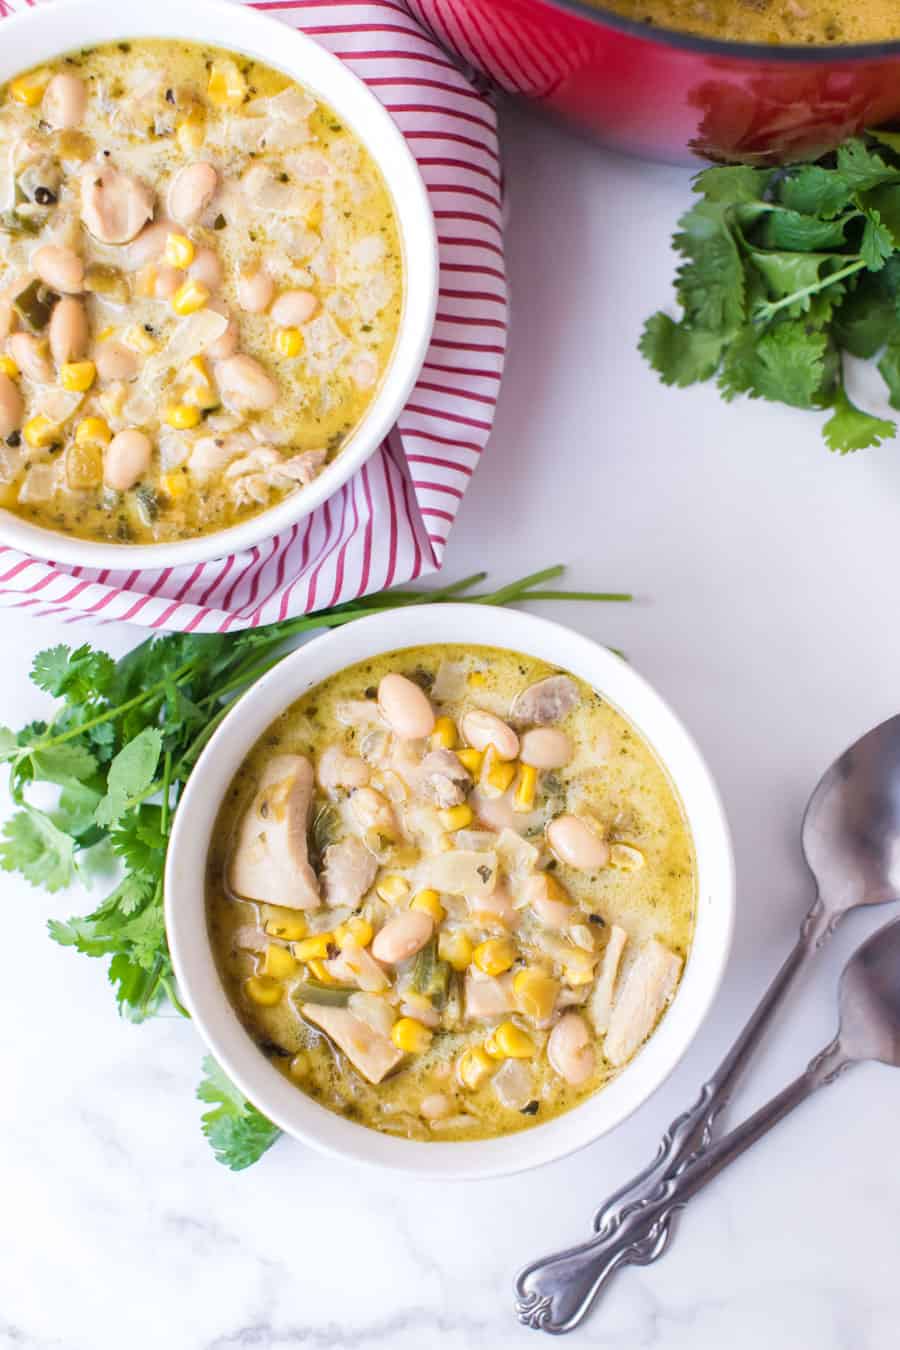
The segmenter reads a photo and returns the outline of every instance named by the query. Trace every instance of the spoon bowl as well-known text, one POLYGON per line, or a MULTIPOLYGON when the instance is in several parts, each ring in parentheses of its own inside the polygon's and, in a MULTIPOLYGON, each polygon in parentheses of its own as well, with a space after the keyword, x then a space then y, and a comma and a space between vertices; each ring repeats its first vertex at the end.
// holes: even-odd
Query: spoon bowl
POLYGON ((804 855, 815 878, 826 915, 832 922, 851 908, 900 900, 900 714, 874 728, 845 750, 825 773, 809 801, 803 821, 802 840, 804 855))
POLYGON ((900 920, 896 920, 875 934, 858 949, 845 968, 840 989, 841 1026, 839 1040, 844 1056, 850 1061, 873 1060, 900 1068, 900 920))

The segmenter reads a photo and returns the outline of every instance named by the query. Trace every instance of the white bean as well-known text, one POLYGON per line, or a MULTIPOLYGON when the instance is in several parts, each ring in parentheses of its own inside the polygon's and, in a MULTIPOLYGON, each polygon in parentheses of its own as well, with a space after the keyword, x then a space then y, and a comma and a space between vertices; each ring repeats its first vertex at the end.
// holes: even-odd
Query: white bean
POLYGON ((127 248, 127 265, 133 270, 137 270, 160 259, 164 252, 168 236, 172 229, 172 223, 165 220, 146 225, 127 248))
POLYGON ((423 1098, 420 1104, 420 1114, 427 1120, 433 1120, 442 1119, 449 1115, 452 1109, 452 1102, 444 1093, 433 1093, 423 1098))
POLYGON ((86 311, 82 300, 69 296, 64 296, 54 307, 49 326, 49 337, 51 353, 55 362, 58 367, 68 362, 79 360, 85 355, 88 345, 89 329, 86 311))
MULTIPOLYGON (((216 376, 223 401, 241 411, 250 410, 259 411, 271 408, 278 399, 278 387, 259 362, 241 353, 219 362, 216 368, 216 376)), ((214 343, 207 349, 211 354, 214 343)))
POLYGON ((583 818, 570 814, 564 814, 555 818, 547 828, 547 839, 555 855, 564 863, 578 870, 595 870, 605 866, 609 858, 609 846, 583 818))
POLYGON ((4 374, 0 373, 0 440, 4 439, 20 428, 24 414, 24 402, 20 390, 12 379, 4 374))
POLYGON ((184 282, 184 272, 168 264, 163 263, 157 268, 153 282, 153 293, 156 299, 169 300, 184 282))
POLYGON ((422 689, 411 680, 397 673, 389 673, 382 678, 378 687, 378 706, 383 717, 395 734, 403 740, 411 740, 428 736, 434 730, 435 714, 429 700, 422 689))
POLYGON ((154 210, 154 195, 151 189, 137 177, 120 171, 108 160, 100 166, 90 164, 83 172, 81 178, 81 213, 83 222, 91 234, 103 244, 126 244, 134 240, 152 218, 154 210))
POLYGON ((568 926, 576 912, 573 906, 564 900, 552 897, 549 876, 545 873, 537 873, 527 879, 524 886, 524 895, 528 903, 537 916, 547 928, 560 930, 568 926))
POLYGON ((461 728, 467 743, 478 751, 484 751, 492 744, 498 756, 505 761, 515 759, 519 751, 519 738, 509 725, 493 714, 482 710, 472 710, 464 714, 461 723, 461 728))
POLYGON ((212 164, 202 161, 186 165, 176 174, 170 185, 168 195, 168 210, 173 219, 180 224, 185 225, 196 223, 212 200, 218 186, 218 173, 212 164))
POLYGON ((423 948, 431 938, 434 926, 432 916, 422 910, 407 910, 390 918, 374 937, 370 951, 376 960, 393 965, 407 959, 423 948))
POLYGON ((113 339, 108 339, 97 346, 94 356, 97 373, 101 380, 118 381, 129 381, 135 378, 138 372, 139 364, 137 353, 123 343, 113 339))
POLYGON ((319 307, 319 301, 310 291, 297 289, 284 292, 272 303, 270 314, 273 321, 278 327, 293 327, 302 325, 311 320, 319 307))
POLYGON ((85 270, 83 261, 75 251, 69 248, 55 245, 45 245, 35 250, 31 257, 31 264, 41 280, 53 291, 63 294, 77 294, 83 291, 85 270))
POLYGON ((146 472, 150 465, 152 453, 152 444, 145 434, 134 428, 128 428, 115 435, 108 446, 104 456, 104 481, 107 486, 117 491, 124 492, 131 488, 146 472))
POLYGON ((52 365, 46 353, 46 344, 35 335, 23 332, 12 334, 7 343, 7 350, 23 374, 32 381, 43 384, 51 382, 53 378, 53 370, 52 365))
POLYGON ((572 1086, 581 1085, 595 1070, 595 1051, 587 1024, 578 1013, 571 1012, 564 1015, 550 1033, 547 1045, 547 1057, 552 1068, 572 1086))
POLYGON ((235 354, 238 344, 238 326, 225 305, 218 297, 214 297, 208 301, 206 308, 223 315, 228 319, 228 326, 218 339, 206 346, 204 353, 209 359, 215 362, 226 360, 235 354))
POLYGON ((218 254, 213 249, 206 247, 197 250, 195 257, 188 270, 190 277, 202 283, 212 291, 216 290, 221 286, 223 278, 223 267, 218 254))
POLYGON ((79 126, 83 118, 87 101, 87 92, 85 84, 78 76, 68 73, 54 75, 47 86, 43 97, 41 111, 42 119, 54 130, 70 130, 79 126))
POLYGON ((539 769, 550 770, 564 767, 572 759, 573 749, 571 741, 567 734, 555 728, 543 727, 529 730, 523 734, 521 741, 520 758, 523 763, 539 769))
POLYGON ((274 292, 274 281, 262 267, 250 272, 242 272, 238 281, 237 294, 240 307, 250 313, 263 313, 271 303, 274 292))

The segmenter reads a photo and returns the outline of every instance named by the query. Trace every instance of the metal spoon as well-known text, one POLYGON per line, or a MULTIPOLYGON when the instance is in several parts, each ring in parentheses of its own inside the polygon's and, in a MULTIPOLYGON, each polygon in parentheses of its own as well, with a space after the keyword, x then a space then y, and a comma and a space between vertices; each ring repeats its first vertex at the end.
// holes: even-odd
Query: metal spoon
MULTIPOLYGON (((611 1237, 632 1211, 662 1197, 665 1184, 691 1159, 709 1146, 716 1117, 730 1100, 739 1077, 797 975, 829 937, 848 910, 900 899, 900 716, 895 716, 866 734, 839 757, 821 779, 807 806, 802 828, 803 851, 817 884, 817 897, 803 923, 798 941, 729 1053, 702 1089, 696 1102, 669 1126, 654 1162, 612 1195, 595 1216, 594 1229, 600 1238, 611 1237)), ((562 1269, 551 1257, 523 1268, 515 1284, 520 1319, 534 1326, 531 1309, 541 1306, 540 1327, 556 1333, 571 1329, 581 1321, 600 1288, 589 1272, 576 1271, 571 1260, 562 1269)), ((632 1258, 646 1264, 661 1255, 671 1234, 671 1214, 664 1217, 632 1258)))
MULTIPOLYGON (((551 1285, 530 1289, 519 1304, 519 1317, 526 1325, 558 1334, 573 1329, 589 1308, 598 1290, 622 1264, 649 1264, 642 1252, 653 1249, 675 1213, 681 1210, 695 1194, 816 1090, 830 1083, 853 1064, 871 1059, 900 1068, 900 921, 895 921, 863 943, 844 969, 840 990, 841 1027, 838 1036, 813 1060, 802 1075, 736 1129, 687 1164, 677 1175, 665 1181, 656 1197, 625 1215, 615 1229, 532 1267, 570 1291, 579 1286, 579 1301, 563 1322, 559 1320, 551 1285)), ((519 1281, 529 1278, 526 1270, 519 1281)))

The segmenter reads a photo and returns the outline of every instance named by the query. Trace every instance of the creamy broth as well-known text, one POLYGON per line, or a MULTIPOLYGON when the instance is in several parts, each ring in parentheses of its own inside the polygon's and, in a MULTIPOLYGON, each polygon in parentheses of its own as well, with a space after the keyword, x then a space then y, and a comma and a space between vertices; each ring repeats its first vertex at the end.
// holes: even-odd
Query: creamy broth
POLYGON ((456 1140, 504 1135, 546 1121, 603 1088, 636 1053, 672 997, 690 947, 696 902, 692 843, 680 804, 664 769, 635 729, 589 687, 530 657, 499 649, 427 646, 386 655, 340 672, 299 699, 256 744, 228 790, 215 827, 208 868, 207 912, 210 936, 223 985, 244 1026, 274 1065, 323 1106, 375 1129, 410 1138, 456 1140), (311 866, 284 871, 292 792, 315 772, 311 801, 295 821, 311 866), (370 1042, 357 1056, 352 1035, 370 1042))
POLYGON ((283 74, 248 58, 189 42, 141 40, 74 53, 0 86, 0 504, 35 523, 76 536, 104 541, 146 543, 187 539, 236 524, 309 484, 336 455, 365 415, 390 361, 403 305, 402 255, 393 205, 381 174, 364 147, 329 108, 283 74))
POLYGON ((805 44, 817 45, 854 44, 900 39, 900 10, 895 0, 866 0, 861 4, 836 3, 832 0, 605 0, 602 6, 628 18, 667 29, 682 31, 725 40, 776 45, 805 44))

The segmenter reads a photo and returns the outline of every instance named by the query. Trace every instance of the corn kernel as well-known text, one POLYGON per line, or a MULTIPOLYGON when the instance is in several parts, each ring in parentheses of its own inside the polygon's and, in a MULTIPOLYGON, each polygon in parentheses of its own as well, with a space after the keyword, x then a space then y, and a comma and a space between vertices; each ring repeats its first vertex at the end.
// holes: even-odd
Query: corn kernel
POLYGON ((177 500, 186 494, 189 484, 189 474, 180 470, 176 470, 160 476, 160 485, 163 491, 171 500, 177 500))
POLYGON ((171 306, 174 312, 180 316, 186 316, 203 309, 210 297, 210 289, 201 282, 194 280, 188 280, 178 288, 171 299, 171 306))
POLYGON ((322 221, 322 203, 320 199, 311 204, 305 215, 305 223, 310 230, 318 230, 322 221))
POLYGON ((158 272, 156 268, 151 265, 147 265, 139 270, 135 277, 135 289, 138 295, 144 298, 155 298, 158 272))
POLYGON ((477 777, 479 775, 484 757, 484 753, 476 749, 470 747, 466 747, 456 751, 458 759, 473 777, 477 777))
POLYGON ((10 93, 14 101, 24 106, 33 107, 40 103, 50 78, 50 71, 41 69, 22 76, 12 81, 10 85, 10 93))
POLYGON ((383 877, 376 885, 376 894, 388 904, 397 904, 408 897, 410 889, 409 883, 404 877, 395 874, 383 877))
POLYGON ((114 326, 108 325, 97 333, 97 341, 105 341, 114 336, 116 330, 114 326))
POLYGON ((490 1058, 521 1059, 534 1057, 536 1047, 530 1036, 513 1022, 507 1021, 498 1025, 485 1043, 484 1049, 490 1058))
POLYGON ((501 759, 495 747, 491 744, 486 751, 481 776, 481 785, 492 795, 501 795, 508 789, 516 775, 519 766, 516 760, 506 761, 501 759))
POLYGON ((494 1070, 494 1066, 487 1054, 479 1046, 466 1049, 460 1056, 456 1065, 456 1073, 457 1079, 461 1086, 470 1090, 476 1090, 494 1070))
POLYGON ((434 746, 453 750, 457 743, 457 730, 452 718, 445 716, 441 716, 436 720, 431 739, 434 746))
POLYGON ((372 941, 374 934, 373 926, 366 920, 357 916, 353 916, 334 930, 334 936, 340 948, 349 943, 353 943, 360 947, 367 947, 372 941))
POLYGON ((287 949, 271 943, 266 949, 263 960, 261 970, 262 974, 278 979, 287 979, 297 973, 298 963, 287 949))
POLYGON ((486 974, 496 976, 510 969, 516 959, 517 951, 515 944, 509 938, 499 938, 485 940, 475 948, 473 954, 473 960, 476 966, 486 974))
POLYGON ((280 356, 287 358, 295 358, 303 351, 304 341, 301 331, 295 327, 278 329, 275 336, 275 347, 280 356))
POLYGON ((210 70, 207 88, 207 97, 215 106, 232 109, 239 107, 244 100, 246 89, 246 82, 236 63, 229 59, 215 61, 210 70))
POLYGON ((67 448, 65 455, 65 469, 67 485, 74 491, 80 491, 98 486, 101 481, 103 468, 102 457, 102 447, 95 443, 80 444, 76 441, 67 448))
POLYGON ((298 942, 307 936, 308 926, 306 919, 301 912, 276 906, 266 906, 264 927, 267 934, 292 942, 298 942))
POLYGON ((43 414, 37 414, 26 422, 23 429, 24 438, 29 446, 33 448, 44 448, 51 444, 58 438, 59 432, 58 424, 52 421, 43 414))
POLYGON ((530 967, 516 973, 513 980, 513 993, 518 1011, 537 1022, 546 1021, 552 1014, 560 987, 557 981, 540 969, 530 967))
POLYGON ((467 683, 474 688, 480 688, 487 684, 487 677, 485 673, 481 671, 472 671, 467 678, 467 683))
POLYGON ((391 1030, 391 1038, 395 1046, 406 1053, 421 1053, 427 1049, 431 1043, 433 1033, 421 1023, 410 1017, 401 1017, 393 1026, 391 1030))
POLYGON ((195 246, 188 236, 172 232, 167 235, 163 256, 166 263, 178 269, 186 270, 194 260, 195 254, 195 246))
POLYGON ((329 949, 334 943, 334 933, 327 932, 313 935, 303 939, 293 944, 293 954, 300 961, 307 962, 313 959, 327 958, 329 949))
POLYGON ((324 960, 317 958, 306 961, 309 970, 312 975, 319 983, 327 985, 337 985, 340 983, 328 970, 325 964, 324 960))
POLYGON ((309 1074, 310 1064, 309 1058, 306 1053, 301 1051, 294 1055, 289 1064, 289 1073, 291 1077, 299 1081, 303 1079, 309 1074))
POLYGON ((283 990, 281 985, 276 980, 264 975, 254 975, 244 981, 243 989, 247 997, 253 1002, 263 1006, 275 1006, 280 1002, 283 990))
POLYGON ((4 355, 0 355, 0 373, 11 379, 16 379, 20 373, 19 367, 11 357, 4 355))
POLYGON ((84 360, 84 361, 65 363, 60 367, 60 382, 65 389, 71 392, 85 393, 93 385, 96 375, 96 367, 92 361, 84 360))
POLYGON ((438 936, 438 954, 440 959, 448 962, 455 971, 462 972, 471 964, 474 949, 474 945, 467 935, 459 931, 453 932, 442 929, 438 936))
POLYGON ((574 947, 566 954, 563 962, 564 978, 569 985, 575 987, 588 984, 593 980, 597 957, 593 955, 574 947))
POLYGON ((534 766, 522 764, 519 773, 519 778, 513 798, 513 809, 517 812, 528 812, 533 809, 537 779, 537 770, 534 766))
POLYGON ((176 140, 183 154, 188 155, 195 153, 202 147, 205 137, 205 131, 202 121, 193 117, 189 117, 179 120, 176 129, 176 140))
POLYGON ((112 432, 107 422, 100 418, 94 417, 87 417, 80 421, 76 430, 75 437, 76 444, 82 446, 95 444, 93 445, 107 446, 112 438, 112 432))
POLYGON ((439 811, 439 818, 446 831, 454 832, 468 827, 473 822, 473 810, 466 802, 462 804, 439 811))
POLYGON ((164 417, 167 424, 174 429, 190 429, 196 426, 202 419, 202 412, 198 407, 185 403, 180 404, 171 404, 166 407, 164 417))
POLYGON ((438 891, 427 888, 418 892, 412 900, 410 908, 428 913, 434 921, 435 925, 440 924, 445 916, 446 912, 440 900, 438 891))
POLYGON ((450 851, 455 847, 453 840, 452 835, 445 832, 438 836, 436 841, 435 846, 437 852, 445 852, 450 851))

